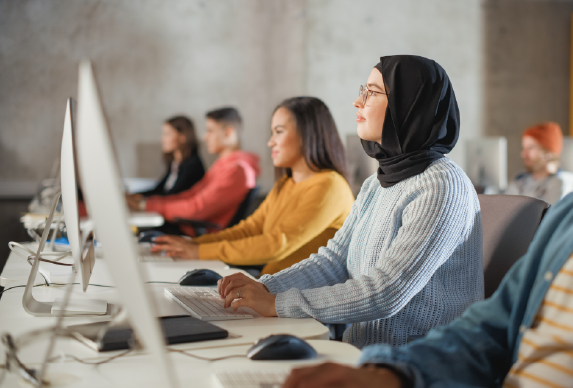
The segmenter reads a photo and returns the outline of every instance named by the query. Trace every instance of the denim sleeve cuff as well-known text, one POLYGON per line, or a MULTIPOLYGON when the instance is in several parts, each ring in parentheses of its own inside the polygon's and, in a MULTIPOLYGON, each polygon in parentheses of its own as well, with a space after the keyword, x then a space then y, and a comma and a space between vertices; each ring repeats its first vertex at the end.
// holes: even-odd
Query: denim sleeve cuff
POLYGON ((404 355, 398 355, 392 354, 394 349, 387 345, 375 345, 364 348, 359 363, 360 365, 367 364, 375 364, 381 367, 385 367, 395 372, 401 379, 404 384, 404 388, 423 388, 427 387, 419 370, 409 362, 404 355))

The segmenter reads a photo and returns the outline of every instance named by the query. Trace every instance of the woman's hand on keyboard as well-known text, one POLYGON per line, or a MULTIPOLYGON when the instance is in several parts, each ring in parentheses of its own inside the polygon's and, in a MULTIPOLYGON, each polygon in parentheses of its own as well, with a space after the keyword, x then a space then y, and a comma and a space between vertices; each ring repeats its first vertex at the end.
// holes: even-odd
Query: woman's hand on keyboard
POLYGON ((157 252, 166 251, 165 256, 178 257, 189 260, 199 260, 199 245, 183 237, 169 235, 157 236, 153 241, 151 249, 152 252, 157 252))
POLYGON ((264 316, 271 317, 277 316, 275 305, 276 296, 270 293, 263 284, 241 273, 237 273, 226 277, 218 281, 218 291, 220 296, 225 302, 225 308, 232 307, 235 311, 240 307, 249 307, 258 313, 264 316))

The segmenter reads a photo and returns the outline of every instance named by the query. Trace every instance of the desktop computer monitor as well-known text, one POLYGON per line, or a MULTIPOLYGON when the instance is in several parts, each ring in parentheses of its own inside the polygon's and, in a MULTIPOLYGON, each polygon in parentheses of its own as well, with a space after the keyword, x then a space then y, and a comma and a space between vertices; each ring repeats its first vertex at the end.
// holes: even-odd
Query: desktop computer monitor
POLYGON ((494 193, 505 190, 508 184, 507 171, 507 141, 505 137, 485 137, 483 138, 473 139, 466 141, 466 173, 474 185, 474 186, 484 188, 486 193, 494 193))
POLYGON ((76 129, 76 101, 72 98, 68 98, 62 139, 60 164, 62 200, 64 217, 70 249, 74 261, 75 269, 80 275, 80 279, 84 293, 86 291, 95 262, 94 250, 90 230, 85 230, 81 234, 78 205, 78 189, 79 185, 77 169, 77 162, 76 158, 74 132, 76 129))
POLYGON ((563 141, 563 148, 562 152, 560 156, 560 168, 565 171, 573 172, 573 138, 568 136, 564 136, 563 141))
MULTIPOLYGON (((75 113, 75 102, 71 97, 67 102, 64 123, 61 152, 61 172, 62 201, 64 209, 64 218, 68 234, 68 239, 74 263, 74 270, 81 273, 81 283, 85 292, 89 282, 90 275, 95 263, 93 239, 87 238, 92 234, 86 231, 82 236, 80 232, 77 191, 78 187, 74 143, 75 113)), ((39 265, 39 260, 36 260, 30 273, 22 301, 25 311, 34 316, 55 316, 59 314, 65 304, 64 316, 106 315, 108 308, 107 301, 98 299, 74 299, 66 303, 63 298, 57 298, 52 302, 41 302, 35 299, 32 293, 33 284, 37 274, 40 270, 39 265)), ((35 256, 39 257, 45 246, 50 228, 45 226, 38 252, 35 256)), ((54 199, 46 225, 51 225, 60 195, 59 192, 54 199)), ((53 242, 56 233, 54 231, 53 242)))
POLYGON ((139 262, 136 241, 128 222, 129 216, 115 153, 98 93, 96 81, 89 61, 84 61, 80 64, 79 73, 77 140, 78 162, 85 202, 94 226, 96 239, 101 242, 104 258, 108 264, 112 278, 130 318, 130 322, 136 335, 145 348, 151 352, 161 373, 158 377, 162 378, 165 385, 173 387, 177 386, 173 367, 169 361, 155 306, 149 290, 144 283, 144 274, 139 262))

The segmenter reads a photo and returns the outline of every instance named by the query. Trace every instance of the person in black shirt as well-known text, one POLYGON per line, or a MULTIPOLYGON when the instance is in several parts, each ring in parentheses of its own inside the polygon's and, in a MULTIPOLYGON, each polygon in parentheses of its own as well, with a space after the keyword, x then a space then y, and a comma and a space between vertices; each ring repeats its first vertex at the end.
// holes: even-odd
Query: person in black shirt
POLYGON ((182 116, 176 116, 167 120, 162 127, 162 149, 167 166, 167 170, 165 175, 155 188, 135 195, 146 197, 156 195, 162 196, 176 194, 188 189, 203 178, 205 172, 204 167, 198 153, 198 143, 193 122, 188 117, 182 116))

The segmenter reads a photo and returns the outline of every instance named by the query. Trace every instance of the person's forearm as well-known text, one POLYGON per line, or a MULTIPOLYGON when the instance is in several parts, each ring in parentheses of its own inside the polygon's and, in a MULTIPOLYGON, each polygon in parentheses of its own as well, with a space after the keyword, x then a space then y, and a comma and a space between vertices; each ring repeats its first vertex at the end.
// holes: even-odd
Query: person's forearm
POLYGON ((232 265, 256 265, 265 264, 274 259, 276 255, 282 248, 282 240, 280 235, 276 235, 271 233, 271 234, 253 236, 237 240, 202 243, 201 240, 195 240, 199 245, 199 254, 202 259, 209 260, 219 260, 232 265))

